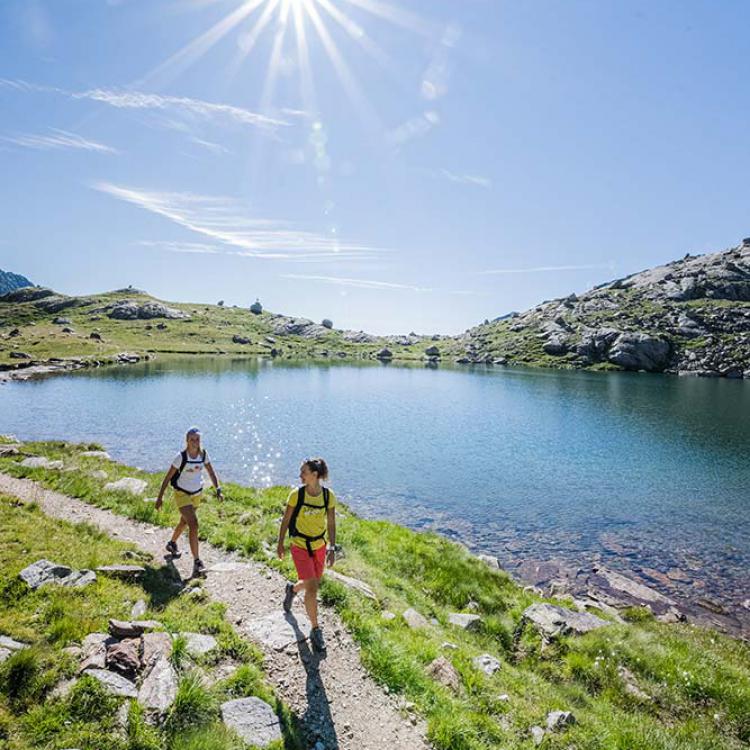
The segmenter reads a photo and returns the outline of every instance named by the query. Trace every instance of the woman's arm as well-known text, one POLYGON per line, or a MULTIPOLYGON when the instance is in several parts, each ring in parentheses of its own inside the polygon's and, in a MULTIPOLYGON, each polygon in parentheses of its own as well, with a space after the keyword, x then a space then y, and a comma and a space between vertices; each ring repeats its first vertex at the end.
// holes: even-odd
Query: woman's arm
POLYGON ((171 479, 176 472, 176 468, 171 464, 164 478, 157 497, 155 506, 157 511, 161 508, 163 501, 163 496, 166 489, 169 484, 171 479))
POLYGON ((294 508, 295 507, 288 504, 286 510, 281 522, 277 548, 277 552, 279 559, 283 559, 285 555, 284 541, 294 508))
POLYGON ((210 462, 206 464, 206 469, 215 488, 217 496, 221 499, 223 499, 223 493, 219 483, 218 477, 210 462))
POLYGON ((330 568, 335 564, 335 552, 336 528, 335 507, 329 507, 327 513, 328 540, 327 563, 330 568))

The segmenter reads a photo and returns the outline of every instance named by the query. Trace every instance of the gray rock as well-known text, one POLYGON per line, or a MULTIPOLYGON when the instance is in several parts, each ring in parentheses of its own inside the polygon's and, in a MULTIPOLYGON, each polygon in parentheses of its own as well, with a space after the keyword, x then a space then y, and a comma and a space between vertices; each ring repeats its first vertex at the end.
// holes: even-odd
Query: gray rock
POLYGON ((589 613, 575 612, 562 607, 545 603, 538 603, 530 606, 523 612, 523 622, 531 622, 546 636, 551 637, 568 634, 583 634, 597 628, 607 626, 608 622, 589 613))
POLYGON ((453 693, 458 694, 461 687, 461 680, 459 674, 451 662, 443 656, 439 656, 428 665, 427 670, 428 674, 435 680, 446 687, 450 689, 453 693))
POLYGON ((278 651, 282 651, 287 647, 307 638, 311 625, 307 617, 300 612, 296 612, 292 615, 279 610, 260 617, 251 619, 245 623, 245 630, 248 636, 266 646, 278 651))
POLYGON ((413 608, 409 608, 402 613, 403 618, 411 629, 417 629, 424 628, 429 626, 427 619, 413 608))
POLYGON ((548 713, 546 721, 547 729, 551 731, 559 731, 570 725, 574 724, 576 720, 573 714, 569 711, 563 711, 557 710, 548 713))
POLYGON ((116 638, 133 638, 138 637, 150 630, 154 630, 163 626, 160 622, 152 620, 144 620, 122 621, 113 618, 109 620, 108 627, 109 633, 116 638))
POLYGON ((106 658, 105 663, 107 668, 128 676, 133 676, 139 670, 141 665, 140 656, 140 650, 141 646, 140 639, 136 638, 128 638, 109 644, 106 648, 106 658))
POLYGON ((333 323, 330 319, 326 318, 321 321, 321 324, 324 328, 331 329, 333 328, 333 323))
POLYGON ((30 354, 22 351, 11 351, 8 356, 12 359, 23 359, 28 360, 32 358, 30 354))
POLYGON ((217 646, 217 641, 213 636, 209 635, 191 632, 185 632, 180 634, 186 639, 187 645, 187 652, 194 657, 199 657, 209 652, 217 646))
POLYGON ((159 658, 164 657, 168 659, 171 655, 173 643, 171 636, 165 632, 149 632, 142 635, 141 639, 142 647, 141 660, 145 674, 149 671, 159 658))
POLYGON ((80 453, 80 456, 85 457, 100 458, 108 460, 111 460, 111 456, 108 452, 101 450, 92 450, 90 451, 84 451, 80 453))
POLYGON ((106 659, 107 647, 112 644, 116 643, 116 639, 105 633, 91 633, 86 636, 82 643, 81 661, 79 667, 79 673, 89 669, 105 669, 106 665, 106 659))
POLYGON ((226 726, 234 730, 246 743, 263 748, 267 747, 270 743, 283 740, 279 721, 273 709, 267 703, 256 697, 235 699, 221 704, 222 720, 226 726))
POLYGON ((107 479, 108 475, 106 471, 102 470, 95 470, 90 473, 91 477, 101 481, 107 479))
POLYGON ((535 746, 539 746, 542 742, 544 738, 545 733, 544 729, 538 726, 531 726, 530 731, 535 746))
POLYGON ((395 613, 388 611, 383 611, 381 615, 382 619, 386 621, 392 621, 397 618, 396 617, 395 613))
POLYGON ((478 554, 477 558, 493 569, 500 569, 500 565, 497 557, 485 554, 478 554))
POLYGON ((143 616, 147 610, 147 604, 142 598, 136 601, 131 610, 131 617, 137 619, 143 616))
POLYGON ((25 468, 41 468, 53 470, 58 470, 63 468, 63 462, 59 460, 51 460, 42 456, 32 456, 23 460, 20 465, 25 468))
POLYGON ((86 671, 86 674, 95 678, 106 688, 112 693, 119 696, 127 698, 137 698, 138 694, 138 690, 133 682, 122 676, 104 669, 93 668, 86 671))
POLYGON ((481 619, 480 615, 459 613, 449 613, 448 620, 450 624, 468 631, 478 631, 481 627, 481 619))
POLYGON ((377 352, 375 356, 380 360, 389 360, 393 358, 392 352, 387 348, 383 348, 377 352))
POLYGON ((11 651, 17 651, 22 649, 28 647, 29 644, 23 643, 15 640, 9 637, 4 635, 0 635, 0 648, 2 648, 11 651))
POLYGON ((326 575, 348 587, 361 593, 367 598, 372 600, 376 600, 376 595, 369 585, 360 580, 341 574, 334 570, 327 570, 326 575))
POLYGON ((252 344, 251 339, 235 334, 232 338, 232 342, 242 345, 247 345, 252 344))
POLYGON ((147 482, 141 479, 129 477, 125 477, 116 481, 106 484, 104 489, 110 491, 121 491, 136 495, 142 495, 145 491, 147 487, 147 482))
POLYGON ((19 577, 27 583, 31 589, 35 590, 44 585, 52 583, 70 587, 83 587, 96 580, 96 574, 92 571, 85 570, 77 571, 65 566, 42 559, 28 566, 19 573, 19 577))
POLYGON ((500 661, 496 658, 489 654, 482 654, 472 660, 473 665, 479 670, 490 676, 494 675, 501 667, 500 661))
POLYGON ((437 346, 429 346, 425 351, 425 355, 429 357, 440 357, 440 351, 437 346))
POLYGON ((653 371, 662 371, 669 361, 670 347, 668 342, 647 334, 626 332, 621 334, 615 341, 608 355, 609 361, 626 369, 653 371))
POLYGON ((130 581, 136 581, 140 579, 145 572, 145 568, 137 565, 116 564, 110 565, 100 566, 96 568, 97 572, 102 573, 108 576, 130 581))
POLYGON ((162 653, 157 656, 150 665, 137 694, 138 701, 145 709, 164 714, 174 701, 177 693, 178 681, 178 676, 169 658, 162 653))

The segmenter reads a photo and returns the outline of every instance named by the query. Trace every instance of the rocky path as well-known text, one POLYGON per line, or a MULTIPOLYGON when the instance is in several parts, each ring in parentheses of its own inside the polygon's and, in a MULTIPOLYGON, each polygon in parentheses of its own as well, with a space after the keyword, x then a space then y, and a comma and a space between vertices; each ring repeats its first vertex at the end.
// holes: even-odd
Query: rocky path
MULTIPOLYGON (((312 750, 380 750, 384 747, 408 750, 428 750, 423 724, 400 710, 397 699, 389 695, 371 679, 361 665, 358 648, 334 611, 323 607, 321 620, 328 643, 328 658, 322 659, 310 652, 306 638, 309 626, 301 600, 295 602, 291 615, 285 616, 281 608, 285 581, 280 574, 262 565, 201 542, 201 557, 209 569, 202 586, 211 598, 227 605, 227 617, 241 635, 253 641, 263 650, 267 674, 278 693, 301 720, 306 746, 312 750)), ((0 491, 26 501, 35 501, 48 516, 75 522, 89 522, 114 537, 134 544, 158 559, 164 559, 164 544, 169 536, 165 529, 123 517, 45 488, 30 480, 15 478, 0 472, 0 491)), ((184 540, 185 555, 173 561, 184 580, 190 576, 192 562, 184 540)))

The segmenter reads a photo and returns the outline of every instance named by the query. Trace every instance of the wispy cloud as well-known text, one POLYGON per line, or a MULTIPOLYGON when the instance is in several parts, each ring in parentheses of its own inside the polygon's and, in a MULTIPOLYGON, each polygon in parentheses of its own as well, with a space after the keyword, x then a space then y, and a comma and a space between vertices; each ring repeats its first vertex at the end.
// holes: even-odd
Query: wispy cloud
POLYGON ((403 290, 417 292, 431 292, 436 290, 430 288, 392 282, 364 279, 356 279, 327 276, 304 274, 282 274, 282 278, 312 281, 320 281, 341 286, 360 288, 388 290, 403 290))
POLYGON ((0 140, 21 147, 39 150, 56 150, 71 149, 113 154, 118 153, 116 149, 101 143, 87 139, 77 134, 55 128, 51 128, 48 135, 30 134, 20 134, 12 136, 0 136, 0 140))
POLYGON ((611 270, 615 267, 613 263, 605 264, 564 265, 560 266, 543 266, 524 268, 518 268, 494 269, 478 271, 473 273, 483 275, 493 275, 516 274, 535 273, 558 272, 589 270, 599 270, 604 269, 611 270))
POLYGON ((176 241, 146 240, 135 243, 140 246, 149 247, 169 252, 191 254, 222 254, 223 250, 219 247, 202 243, 182 242, 176 241))
POLYGON ((457 174, 445 169, 440 169, 439 174, 449 180, 456 183, 480 187, 487 189, 491 188, 492 184, 491 180, 489 178, 477 175, 467 174, 457 174))
POLYGON ((104 103, 115 108, 172 111, 180 111, 209 119, 214 118, 225 118, 240 124, 265 128, 271 130, 290 124, 285 121, 273 118, 231 105, 211 102, 187 97, 170 96, 132 91, 122 91, 98 88, 80 92, 74 92, 70 94, 73 99, 84 99, 104 103))
POLYGON ((74 100, 92 101, 105 104, 116 109, 130 109, 162 112, 166 114, 194 116, 213 121, 228 121, 239 125, 255 127, 271 133, 290 125, 288 121, 259 114, 243 108, 228 104, 211 102, 195 98, 165 95, 128 90, 97 88, 81 91, 70 91, 60 88, 33 83, 19 79, 0 79, 0 87, 26 93, 52 93, 64 96, 74 100))
MULTIPOLYGON (((198 195, 190 193, 152 191, 115 185, 107 182, 93 184, 94 189, 168 219, 178 225, 213 241, 227 253, 255 258, 315 262, 371 259, 388 250, 349 242, 335 236, 299 229, 284 221, 248 216, 248 209, 234 200, 224 197, 198 195)), ((194 246, 192 252, 198 251, 194 246)))

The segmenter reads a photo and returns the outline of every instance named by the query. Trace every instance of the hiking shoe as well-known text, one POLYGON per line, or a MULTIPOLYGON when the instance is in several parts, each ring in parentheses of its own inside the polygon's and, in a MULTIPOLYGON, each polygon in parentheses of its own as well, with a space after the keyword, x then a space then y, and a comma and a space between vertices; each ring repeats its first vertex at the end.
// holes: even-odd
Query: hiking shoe
POLYGON ((310 639, 313 651, 322 654, 326 654, 326 646, 322 630, 319 626, 311 630, 310 639))
POLYGON ((286 613, 290 612, 295 594, 294 589, 294 584, 290 582, 286 583, 285 595, 283 603, 283 608, 286 613))
POLYGON ((194 561, 193 568, 192 577, 196 577, 204 575, 206 569, 204 564, 199 558, 195 558, 194 561))
POLYGON ((166 545, 166 549, 169 554, 174 557, 180 556, 180 554, 176 542, 170 540, 166 545))

